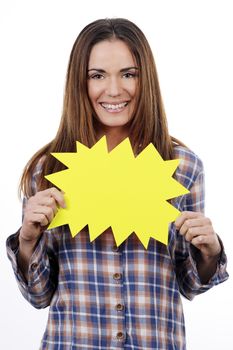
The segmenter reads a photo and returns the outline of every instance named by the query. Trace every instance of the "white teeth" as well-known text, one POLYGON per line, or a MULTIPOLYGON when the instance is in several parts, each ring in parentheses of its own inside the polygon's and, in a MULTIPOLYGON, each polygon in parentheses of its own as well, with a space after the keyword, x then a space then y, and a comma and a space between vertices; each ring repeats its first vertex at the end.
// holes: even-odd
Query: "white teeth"
POLYGON ((120 109, 126 106, 128 102, 123 102, 125 103, 121 103, 116 105, 111 104, 103 103, 100 104, 106 109, 110 109, 115 110, 120 109))

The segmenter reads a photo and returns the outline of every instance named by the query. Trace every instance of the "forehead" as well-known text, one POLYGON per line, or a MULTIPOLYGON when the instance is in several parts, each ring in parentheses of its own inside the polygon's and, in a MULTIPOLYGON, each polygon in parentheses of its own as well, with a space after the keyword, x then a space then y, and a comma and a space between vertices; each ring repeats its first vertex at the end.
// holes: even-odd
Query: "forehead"
POLYGON ((91 51, 88 66, 89 69, 94 67, 95 68, 99 68, 105 66, 105 68, 110 68, 114 66, 125 67, 135 66, 135 60, 131 52, 126 43, 121 40, 115 40, 105 40, 98 43, 94 45, 91 51))

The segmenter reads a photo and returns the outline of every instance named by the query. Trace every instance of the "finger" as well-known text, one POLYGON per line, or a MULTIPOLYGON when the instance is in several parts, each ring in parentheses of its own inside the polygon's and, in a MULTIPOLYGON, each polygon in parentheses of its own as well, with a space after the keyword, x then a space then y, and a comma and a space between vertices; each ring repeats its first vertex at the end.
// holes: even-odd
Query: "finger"
POLYGON ((38 206, 26 208, 24 212, 24 218, 26 222, 33 222, 35 221, 34 216, 36 214, 41 214, 47 217, 47 224, 50 224, 53 219, 55 216, 58 210, 56 206, 54 208, 46 206, 40 206, 36 205, 38 206))
POLYGON ((43 198, 43 199, 40 204, 46 207, 48 207, 52 209, 54 214, 54 216, 55 216, 58 210, 58 204, 54 198, 50 196, 51 197, 47 197, 43 198))
POLYGON ((200 236, 208 236, 212 234, 213 232, 212 227, 208 226, 203 226, 201 227, 192 227, 187 230, 184 236, 187 241, 192 241, 193 238, 200 236))
POLYGON ((33 213, 31 217, 30 222, 33 224, 39 224, 41 226, 47 226, 49 224, 49 220, 45 214, 41 213, 33 213))
POLYGON ((54 187, 53 187, 49 189, 50 193, 50 194, 62 208, 65 208, 66 206, 64 198, 64 193, 60 191, 54 187))
POLYGON ((208 237, 203 235, 201 235, 194 237, 191 241, 192 245, 196 246, 197 248, 201 247, 199 246, 203 244, 207 244, 209 243, 209 239, 208 237))
POLYGON ((38 206, 38 207, 33 209, 32 211, 32 215, 35 214, 42 214, 46 216, 49 223, 52 221, 55 215, 53 209, 53 208, 45 206, 38 206))
POLYGON ((186 220, 192 219, 196 219, 200 218, 204 216, 203 213, 199 212, 185 211, 180 213, 182 214, 176 219, 175 224, 176 228, 179 229, 183 225, 186 220))
POLYGON ((203 216, 203 217, 192 219, 187 219, 185 222, 185 224, 189 227, 199 227, 207 225, 211 225, 212 224, 209 218, 203 216))
POLYGON ((46 190, 37 192, 35 196, 31 197, 29 200, 30 202, 42 205, 48 205, 53 207, 55 212, 56 210, 57 205, 59 205, 63 208, 65 208, 65 205, 64 194, 60 191, 54 187, 51 188, 47 189, 46 190))
POLYGON ((211 257, 215 257, 215 258, 220 256, 222 249, 221 245, 218 239, 216 240, 215 238, 214 241, 212 236, 197 236, 199 237, 195 237, 191 242, 193 246, 194 245, 197 248, 206 256, 211 257))
POLYGON ((187 231, 192 228, 197 227, 202 227, 206 226, 206 227, 210 226, 210 228, 212 224, 210 220, 210 219, 203 216, 203 217, 196 219, 189 219, 185 220, 183 224, 180 228, 179 231, 181 235, 187 234, 186 233, 187 231))

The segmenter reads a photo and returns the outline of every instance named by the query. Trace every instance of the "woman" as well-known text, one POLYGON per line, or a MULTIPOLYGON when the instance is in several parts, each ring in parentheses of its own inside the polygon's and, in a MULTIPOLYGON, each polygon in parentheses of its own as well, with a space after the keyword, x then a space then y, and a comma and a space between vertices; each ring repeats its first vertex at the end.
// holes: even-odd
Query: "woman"
POLYGON ((144 35, 136 25, 126 19, 102 19, 87 25, 79 35, 73 47, 68 68, 62 119, 56 137, 47 145, 35 154, 26 167, 21 182, 21 188, 25 196, 23 224, 18 232, 8 238, 7 248, 22 294, 35 308, 43 308, 50 305, 48 324, 41 345, 41 349, 114 349, 118 348, 133 349, 185 349, 185 331, 180 293, 190 299, 227 279, 226 260, 222 244, 215 232, 210 220, 203 215, 204 198, 203 171, 201 160, 180 142, 169 136, 152 52, 144 35), (146 251, 134 233, 117 249, 110 227, 91 244, 85 228, 73 239, 66 225, 56 229, 52 233, 46 229, 56 213, 58 206, 65 207, 63 193, 49 185, 43 175, 61 170, 63 165, 50 156, 51 152, 74 151, 76 139, 89 147, 96 143, 105 134, 109 152, 126 137, 130 138, 135 155, 152 142, 164 159, 181 158, 182 162, 175 174, 177 180, 191 191, 188 195, 177 198, 173 203, 182 213, 175 223, 170 225, 168 247, 152 239, 146 251))

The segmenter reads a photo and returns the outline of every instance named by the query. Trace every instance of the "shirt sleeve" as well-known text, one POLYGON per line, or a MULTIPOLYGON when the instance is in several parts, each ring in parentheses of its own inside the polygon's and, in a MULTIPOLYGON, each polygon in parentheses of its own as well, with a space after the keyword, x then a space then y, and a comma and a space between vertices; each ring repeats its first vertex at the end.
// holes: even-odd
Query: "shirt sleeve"
MULTIPOLYGON (((175 270, 180 291, 187 299, 192 300, 195 296, 204 292, 216 285, 223 282, 228 278, 228 274, 226 270, 227 260, 222 241, 219 239, 222 249, 221 255, 218 262, 216 272, 206 284, 202 284, 198 272, 195 257, 197 253, 197 249, 190 243, 185 240, 173 226, 175 232, 175 241, 173 255, 175 270)), ((177 174, 178 181, 182 183, 185 187, 189 189, 190 193, 182 197, 178 205, 179 210, 184 211, 189 211, 204 212, 204 197, 205 193, 204 184, 204 176, 203 165, 201 161, 197 156, 190 152, 184 152, 182 163, 177 174)))
POLYGON ((7 254, 11 262, 16 279, 20 290, 25 299, 36 308, 44 308, 49 305, 57 285, 57 279, 58 271, 57 262, 52 250, 48 249, 46 242, 46 230, 42 235, 31 258, 29 263, 28 276, 28 280, 27 282, 19 268, 17 261, 17 257, 19 244, 19 231, 8 238, 6 243, 7 249, 7 254))
MULTIPOLYGON (((6 244, 8 258, 10 259, 17 282, 20 290, 25 299, 36 308, 44 308, 49 305, 57 285, 58 265, 56 255, 51 237, 51 233, 45 230, 38 242, 33 254, 30 259, 28 271, 28 280, 25 279, 18 265, 17 258, 19 247, 19 230, 8 238, 6 244)), ((40 161, 32 177, 32 185, 33 193, 37 192, 36 179, 37 176, 40 172, 40 161)), ((25 197, 23 200, 23 214, 27 200, 25 197)))

